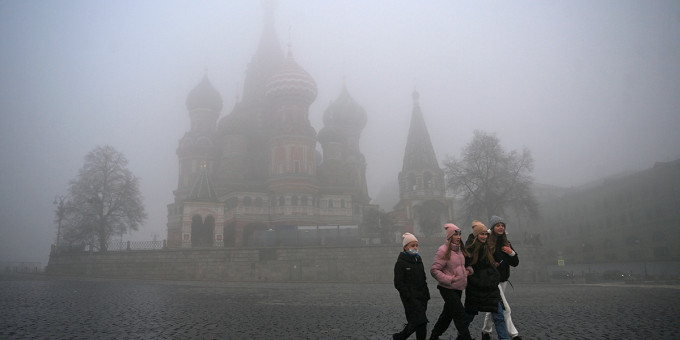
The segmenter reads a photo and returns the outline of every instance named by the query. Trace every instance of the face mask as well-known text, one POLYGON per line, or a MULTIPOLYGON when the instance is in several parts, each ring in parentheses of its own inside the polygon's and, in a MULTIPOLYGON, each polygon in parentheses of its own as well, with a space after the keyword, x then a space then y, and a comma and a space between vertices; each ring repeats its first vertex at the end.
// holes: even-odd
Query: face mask
POLYGON ((409 250, 408 248, 408 252, 413 255, 414 255, 418 254, 418 249, 414 248, 410 248, 409 250))

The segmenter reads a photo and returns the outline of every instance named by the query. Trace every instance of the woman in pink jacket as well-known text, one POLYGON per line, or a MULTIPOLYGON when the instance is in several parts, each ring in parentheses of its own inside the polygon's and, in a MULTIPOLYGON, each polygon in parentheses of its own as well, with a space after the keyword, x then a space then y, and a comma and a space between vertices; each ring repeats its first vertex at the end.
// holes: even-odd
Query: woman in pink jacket
POLYGON ((461 242, 461 231, 457 226, 452 223, 447 223, 444 227, 446 234, 446 243, 439 247, 434 258, 430 273, 438 282, 437 287, 444 301, 444 307, 432 331, 430 339, 438 339, 448 328, 452 320, 453 321, 459 334, 459 339, 466 340, 472 339, 468 327, 468 321, 464 307, 461 301, 461 296, 467 284, 467 276, 473 272, 471 267, 465 268, 465 255, 466 251, 461 242))

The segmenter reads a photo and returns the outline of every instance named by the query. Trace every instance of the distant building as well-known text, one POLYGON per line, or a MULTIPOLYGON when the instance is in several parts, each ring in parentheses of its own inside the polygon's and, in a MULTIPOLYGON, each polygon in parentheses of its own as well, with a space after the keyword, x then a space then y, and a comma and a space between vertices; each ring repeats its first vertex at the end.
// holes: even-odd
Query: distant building
POLYGON ((446 185, 444 171, 440 168, 420 106, 418 93, 414 91, 413 96, 414 101, 406 147, 404 155, 402 169, 398 176, 399 188, 399 201, 391 214, 396 230, 413 232, 417 235, 424 235, 429 236, 443 234, 443 224, 453 218, 453 199, 446 196, 446 185), (433 223, 437 227, 429 230, 421 224, 425 222, 433 223), (427 215, 427 219, 423 220, 423 214, 427 215))
POLYGON ((359 147, 359 140, 368 115, 344 87, 336 100, 324 111, 322 128, 318 134, 309 122, 309 108, 317 96, 317 87, 313 78, 296 63, 290 50, 284 56, 274 30, 274 10, 269 2, 263 2, 265 9, 265 24, 259 45, 248 67, 242 97, 226 116, 220 117, 222 98, 206 77, 187 95, 186 104, 191 123, 190 128, 181 139, 177 151, 179 162, 178 186, 174 193, 174 202, 168 205, 168 247, 215 247, 248 245, 265 231, 285 230, 302 226, 339 226, 356 226, 360 224, 364 208, 371 207, 366 182, 366 161, 359 147), (317 150, 317 142, 322 147, 323 157, 317 150))
POLYGON ((569 264, 584 263, 653 261, 680 261, 680 178, 680 159, 670 162, 658 162, 652 168, 632 174, 604 180, 600 183, 565 193, 562 197, 545 202, 541 206, 542 221, 533 224, 533 232, 540 233, 542 242, 548 252, 548 261, 556 263, 560 259, 569 264))

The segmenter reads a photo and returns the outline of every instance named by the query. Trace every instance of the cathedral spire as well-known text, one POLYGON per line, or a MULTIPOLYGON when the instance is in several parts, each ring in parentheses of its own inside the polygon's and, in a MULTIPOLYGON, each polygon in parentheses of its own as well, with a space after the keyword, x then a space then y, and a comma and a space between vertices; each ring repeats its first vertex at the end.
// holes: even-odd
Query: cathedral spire
POLYGON ((420 106, 419 99, 419 92, 413 91, 413 109, 411 117, 410 125, 404 157, 402 171, 429 169, 440 169, 431 141, 420 106))
POLYGON ((275 29, 275 21, 276 1, 272 0, 262 0, 261 4, 263 11, 263 29, 259 44, 256 52, 249 64, 244 85, 243 99, 245 102, 256 101, 264 96, 264 88, 269 78, 276 70, 280 65, 284 59, 284 53, 281 48, 275 29))

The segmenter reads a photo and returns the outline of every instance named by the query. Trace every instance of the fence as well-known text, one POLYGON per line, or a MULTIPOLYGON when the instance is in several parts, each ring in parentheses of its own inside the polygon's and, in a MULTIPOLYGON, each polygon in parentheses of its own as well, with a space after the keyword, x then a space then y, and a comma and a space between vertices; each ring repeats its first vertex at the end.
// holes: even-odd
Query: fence
POLYGON ((107 251, 117 251, 140 250, 157 250, 166 248, 167 246, 166 240, 155 240, 153 241, 127 241, 123 242, 119 241, 112 241, 107 244, 107 251))
POLYGON ((262 247, 281 246, 313 246, 361 244, 361 240, 357 226, 341 226, 323 226, 301 227, 279 228, 260 231, 255 231, 247 241, 248 246, 262 247))
POLYGON ((28 273, 43 272, 43 268, 41 262, 0 262, 0 268, 2 268, 2 272, 9 273, 9 272, 22 273, 28 273))

